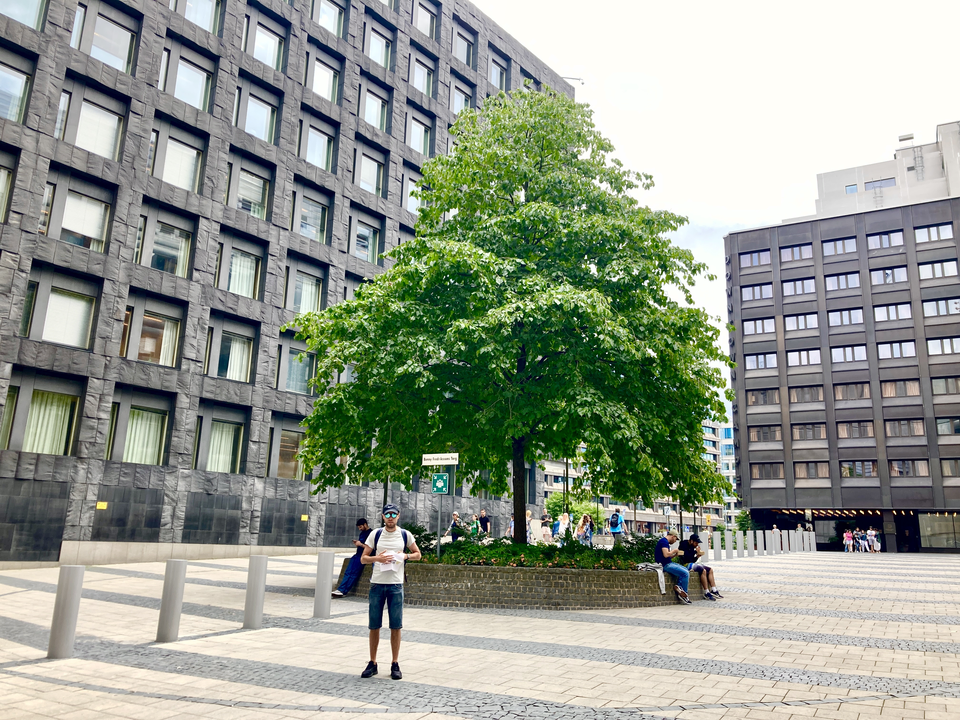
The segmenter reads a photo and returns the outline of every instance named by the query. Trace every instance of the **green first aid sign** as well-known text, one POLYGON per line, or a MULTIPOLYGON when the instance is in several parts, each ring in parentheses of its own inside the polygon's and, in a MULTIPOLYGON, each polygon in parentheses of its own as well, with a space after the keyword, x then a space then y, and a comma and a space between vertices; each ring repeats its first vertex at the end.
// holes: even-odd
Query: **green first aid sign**
POLYGON ((432 494, 448 494, 449 490, 449 473, 434 473, 432 476, 432 494))

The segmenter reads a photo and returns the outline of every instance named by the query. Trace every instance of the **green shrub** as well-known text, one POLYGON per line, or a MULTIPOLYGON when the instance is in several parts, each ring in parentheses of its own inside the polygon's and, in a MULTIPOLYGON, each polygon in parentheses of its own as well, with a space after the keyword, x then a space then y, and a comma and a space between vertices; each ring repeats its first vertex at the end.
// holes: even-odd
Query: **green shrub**
MULTIPOLYGON (((459 541, 442 545, 440 563, 454 565, 477 565, 507 567, 551 567, 562 568, 631 570, 636 568, 637 563, 654 562, 654 549, 659 537, 635 535, 624 538, 623 543, 612 548, 593 548, 574 541, 565 543, 563 547, 552 544, 518 545, 505 538, 496 539, 485 543, 459 541)), ((425 557, 424 561, 436 563, 436 557, 425 557)))
POLYGON ((400 526, 412 534, 419 549, 425 554, 430 550, 435 548, 437 534, 429 532, 426 527, 413 523, 405 523, 400 526))

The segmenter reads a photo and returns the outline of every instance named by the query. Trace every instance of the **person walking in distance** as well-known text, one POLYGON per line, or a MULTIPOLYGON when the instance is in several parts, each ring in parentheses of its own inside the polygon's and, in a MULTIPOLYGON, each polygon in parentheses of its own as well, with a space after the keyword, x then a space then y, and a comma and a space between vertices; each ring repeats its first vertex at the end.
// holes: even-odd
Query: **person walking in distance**
POLYGON ((622 540, 623 530, 623 522, 619 506, 611 516, 609 522, 610 531, 613 536, 615 544, 620 544, 622 540))
POLYGON ((488 536, 490 534, 491 524, 491 519, 487 515, 485 509, 481 509, 480 514, 479 521, 481 532, 484 536, 488 536))
POLYGON ((363 572, 363 566, 361 559, 365 545, 365 541, 371 532, 371 530, 365 518, 361 518, 357 520, 356 526, 359 532, 359 539, 353 541, 356 548, 355 554, 351 559, 345 572, 344 577, 338 588, 332 592, 332 597, 337 598, 343 596, 351 591, 363 572))
POLYGON ((589 515, 584 513, 576 529, 575 536, 580 543, 587 546, 592 546, 592 523, 589 515))
POLYGON ((398 527, 399 507, 393 504, 386 504, 382 511, 384 527, 368 535, 361 560, 362 564, 373 564, 369 597, 368 619, 370 660, 361 674, 361 678, 368 678, 378 673, 377 664, 377 654, 385 604, 388 611, 392 654, 391 679, 400 680, 402 676, 398 660, 401 640, 403 601, 404 565, 406 561, 417 561, 421 559, 421 553, 412 534, 398 527))

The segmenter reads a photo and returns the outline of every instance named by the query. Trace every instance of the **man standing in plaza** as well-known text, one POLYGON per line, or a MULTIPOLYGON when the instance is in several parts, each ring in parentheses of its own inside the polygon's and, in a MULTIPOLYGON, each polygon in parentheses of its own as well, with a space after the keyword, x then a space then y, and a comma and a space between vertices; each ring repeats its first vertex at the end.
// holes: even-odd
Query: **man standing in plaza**
POLYGON ((391 678, 397 680, 403 678, 398 662, 401 637, 403 601, 404 565, 407 560, 416 561, 421 559, 421 553, 412 534, 398 527, 399 507, 393 504, 386 504, 382 511, 384 527, 368 535, 361 560, 362 564, 373 564, 369 596, 369 640, 370 660, 360 677, 368 678, 378 673, 377 664, 377 654, 385 604, 387 606, 391 636, 392 663, 391 678))
POLYGON ((611 516, 609 521, 610 527, 610 531, 613 536, 615 544, 619 544, 622 540, 623 532, 623 520, 619 506, 611 516))
POLYGON ((361 518, 357 520, 356 526, 359 532, 359 539, 352 541, 357 548, 355 554, 351 559, 345 572, 344 577, 337 589, 332 592, 332 597, 337 598, 343 596, 351 591, 361 576, 363 569, 363 565, 361 561, 361 557, 364 551, 366 538, 370 535, 371 530, 365 518, 361 518))
POLYGON ((487 536, 490 534, 491 520, 487 515, 485 509, 481 509, 479 519, 480 528, 482 535, 487 536))

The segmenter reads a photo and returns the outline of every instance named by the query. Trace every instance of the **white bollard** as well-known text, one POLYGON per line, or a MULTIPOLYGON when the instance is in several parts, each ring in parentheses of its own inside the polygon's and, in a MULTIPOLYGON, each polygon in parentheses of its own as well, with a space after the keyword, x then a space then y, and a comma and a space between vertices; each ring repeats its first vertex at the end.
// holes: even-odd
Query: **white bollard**
POLYGON ((810 552, 810 540, 808 532, 803 532, 801 542, 803 552, 810 552))
POLYGON ((790 551, 796 553, 794 552, 799 552, 798 533, 794 530, 789 531, 790 543, 790 551))
POLYGON ((755 534, 757 546, 757 552, 758 556, 763 556, 768 553, 767 549, 769 545, 764 543, 764 532, 760 530, 756 530, 755 534))
POLYGON ((765 531, 768 550, 768 554, 775 555, 779 555, 779 535, 774 534, 773 531, 765 531))
POLYGON ((811 530, 810 534, 811 538, 812 549, 813 553, 818 551, 816 537, 816 532, 811 530))
POLYGON ((747 531, 745 534, 745 538, 747 553, 747 557, 754 557, 756 552, 754 545, 756 537, 754 531, 747 531))
POLYGON ((736 530, 736 544, 737 558, 744 558, 744 533, 740 530, 736 530))
POLYGON ((51 659, 61 659, 73 657, 77 622, 85 567, 81 565, 62 565, 60 569, 47 656, 51 659))
POLYGON ((726 559, 732 559, 734 550, 733 545, 733 533, 729 530, 724 531, 725 541, 725 555, 726 559))
POLYGON ((788 531, 782 531, 781 537, 782 539, 782 552, 785 554, 791 553, 790 536, 791 531, 787 530, 788 531))
POLYGON ((244 616, 243 629, 260 629, 262 625, 268 557, 264 555, 251 555, 249 559, 248 574, 244 610, 244 616))
POLYGON ((157 643, 174 642, 178 640, 187 565, 187 561, 180 559, 167 559, 166 565, 156 640, 157 643))
POLYGON ((712 534, 713 539, 714 559, 716 561, 720 561, 722 558, 722 552, 721 533, 718 531, 714 531, 712 534))
POLYGON ((313 618, 329 619, 331 612, 331 594, 333 586, 333 576, 335 560, 335 554, 330 551, 320 550, 318 554, 317 571, 313 618))

